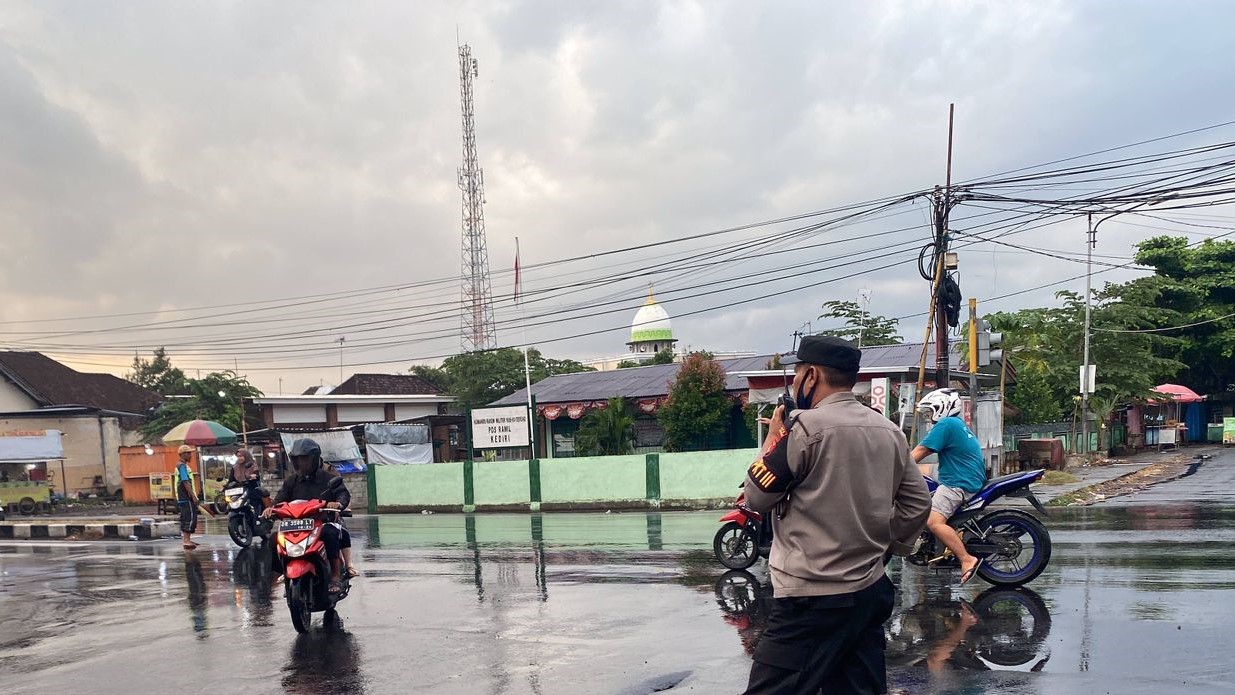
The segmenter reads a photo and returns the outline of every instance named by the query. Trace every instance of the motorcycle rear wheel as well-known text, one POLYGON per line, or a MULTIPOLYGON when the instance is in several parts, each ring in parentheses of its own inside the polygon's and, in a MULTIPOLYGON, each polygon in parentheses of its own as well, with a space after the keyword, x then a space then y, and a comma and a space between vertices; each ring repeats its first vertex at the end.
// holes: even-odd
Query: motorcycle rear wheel
POLYGON ((1029 589, 1017 588, 1013 589, 991 589, 978 596, 973 607, 979 618, 980 633, 970 640, 979 656, 999 666, 1020 666, 1040 657, 1040 651, 1050 633, 1051 621, 1049 610, 1041 598, 1029 589))
POLYGON ((983 517, 978 523, 985 530, 989 529, 991 537, 1001 541, 1005 547, 1005 551, 988 556, 979 568, 977 574, 990 583, 997 586, 1021 586, 1038 577, 1045 569, 1051 556, 1051 541, 1048 530, 1036 517, 1018 510, 1002 509, 983 517))
POLYGON ((229 517, 228 526, 229 537, 241 548, 248 548, 252 544, 254 536, 252 527, 246 518, 240 514, 229 517))
POLYGON ((720 563, 730 569, 746 569, 754 565, 760 556, 755 536, 742 525, 731 521, 721 527, 715 535, 713 545, 715 555, 720 563))
POLYGON ((288 606, 293 626, 298 633, 306 633, 311 623, 311 612, 310 599, 312 590, 311 577, 306 576, 290 581, 286 588, 288 606))

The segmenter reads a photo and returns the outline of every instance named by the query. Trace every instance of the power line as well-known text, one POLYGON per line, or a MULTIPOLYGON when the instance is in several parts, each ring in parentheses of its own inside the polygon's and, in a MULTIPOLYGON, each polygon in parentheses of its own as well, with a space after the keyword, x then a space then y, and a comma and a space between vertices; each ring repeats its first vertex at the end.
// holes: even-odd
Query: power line
POLYGON ((1235 318, 1235 313, 1215 318, 1182 325, 1162 328, 1144 329, 1115 329, 1091 328, 1091 331, 1098 332, 1125 334, 1144 334, 1171 331, 1214 323, 1232 318, 1235 318))

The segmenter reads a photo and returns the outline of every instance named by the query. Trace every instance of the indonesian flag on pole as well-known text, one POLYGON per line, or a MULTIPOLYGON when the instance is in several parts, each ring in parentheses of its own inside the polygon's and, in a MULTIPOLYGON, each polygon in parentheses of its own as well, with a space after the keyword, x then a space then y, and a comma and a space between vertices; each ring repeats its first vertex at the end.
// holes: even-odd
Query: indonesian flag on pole
POLYGON ((521 274, 519 248, 519 242, 517 237, 516 240, 516 255, 514 267, 514 300, 517 304, 520 300, 521 290, 521 274))

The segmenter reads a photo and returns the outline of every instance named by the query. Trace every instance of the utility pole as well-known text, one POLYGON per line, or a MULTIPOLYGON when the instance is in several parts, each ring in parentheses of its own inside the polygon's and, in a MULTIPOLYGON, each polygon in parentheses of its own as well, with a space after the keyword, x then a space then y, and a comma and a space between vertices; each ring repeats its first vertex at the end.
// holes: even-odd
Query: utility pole
MULTIPOLYGON (((861 304, 862 314, 862 321, 869 322, 869 306, 871 299, 872 291, 864 288, 859 290, 859 300, 861 304)), ((857 347, 861 350, 863 343, 864 324, 860 322, 858 334, 857 347)))
POLYGON ((1081 453, 1088 454, 1090 441, 1089 430, 1089 409, 1091 342, 1090 336, 1092 307, 1092 251, 1096 243, 1096 229, 1093 223, 1092 213, 1087 213, 1087 232, 1086 280, 1083 355, 1083 364, 1080 381, 1082 404, 1081 418, 1082 422, 1082 440, 1081 453))
MULTIPOLYGON (((952 203, 951 188, 954 112, 954 104, 949 105, 948 141, 946 175, 946 185, 941 195, 936 192, 934 209, 936 250, 939 259, 935 271, 938 275, 935 284, 935 294, 942 292, 947 271, 948 233, 948 220, 952 203)), ((935 303, 936 337, 937 358, 936 363, 936 388, 946 388, 950 384, 949 372, 950 364, 947 312, 943 311, 937 298, 935 303)))
POLYGON ((343 384, 343 362, 344 358, 343 353, 345 340, 346 340, 345 336, 340 336, 337 341, 340 345, 339 376, 339 385, 343 384))
POLYGON ((474 117, 473 80, 478 74, 478 62, 472 57, 469 45, 462 45, 458 48, 461 91, 463 148, 462 166, 458 169, 458 184, 462 192, 462 252, 461 343, 463 351, 468 352, 496 348, 496 341, 483 206, 485 202, 483 172, 478 163, 474 117))
MULTIPOLYGON (((929 309, 919 366, 916 397, 920 397, 924 390, 927 355, 932 329, 936 334, 936 388, 946 387, 948 383, 948 357, 947 318, 940 300, 947 269, 947 238, 948 215, 951 205, 951 185, 954 113, 954 104, 949 105, 948 142, 946 172, 946 188, 941 192, 937 187, 932 197, 934 237, 932 244, 934 248, 932 276, 928 278, 932 283, 929 309)), ((918 417, 914 416, 910 437, 911 443, 916 438, 918 417)))
POLYGON ((1080 376, 1080 387, 1082 403, 1082 434, 1084 443, 1081 452, 1088 454, 1090 450, 1089 423, 1089 398, 1096 380, 1096 370, 1091 364, 1092 271, 1092 252, 1096 245, 1096 236, 1099 225, 1121 214, 1126 214, 1147 206, 1152 206, 1175 198, 1176 194, 1166 196, 1143 201, 1126 209, 1113 212, 1104 216, 1095 223, 1092 212, 1087 213, 1087 225, 1088 229, 1087 240, 1085 310, 1083 348, 1083 363, 1080 376))
POLYGON ((976 397, 977 391, 977 378, 979 362, 978 353, 978 335, 977 298, 969 298, 969 307, 968 335, 969 343, 968 348, 969 376, 969 390, 972 402, 976 397))

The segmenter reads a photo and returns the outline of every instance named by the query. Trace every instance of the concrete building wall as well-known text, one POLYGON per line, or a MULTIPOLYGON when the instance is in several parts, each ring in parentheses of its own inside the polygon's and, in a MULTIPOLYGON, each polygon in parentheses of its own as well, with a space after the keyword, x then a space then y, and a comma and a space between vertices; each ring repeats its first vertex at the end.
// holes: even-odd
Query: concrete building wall
POLYGON ((437 404, 401 404, 395 406, 395 420, 408 420, 431 416, 438 414, 438 408, 437 404))
POLYGON ((102 476, 108 491, 113 492, 122 488, 122 481, 119 460, 119 448, 126 437, 132 438, 131 434, 122 433, 117 418, 99 417, 62 418, 49 417, 45 418, 14 418, 0 419, 0 430, 42 430, 53 429, 61 431, 65 458, 63 466, 58 462, 48 462, 49 480, 58 492, 65 489, 71 497, 79 491, 92 489, 95 476, 102 476), (61 484, 62 470, 68 485, 61 484))
POLYGON ((369 405, 370 404, 360 405, 338 404, 338 419, 341 424, 350 424, 374 422, 385 422, 385 406, 381 404, 369 405))
POLYGON ((273 423, 278 424, 326 423, 326 405, 273 405, 273 423))
POLYGON ((0 410, 5 412, 27 410, 37 408, 38 404, 23 391, 6 378, 0 377, 0 410))

